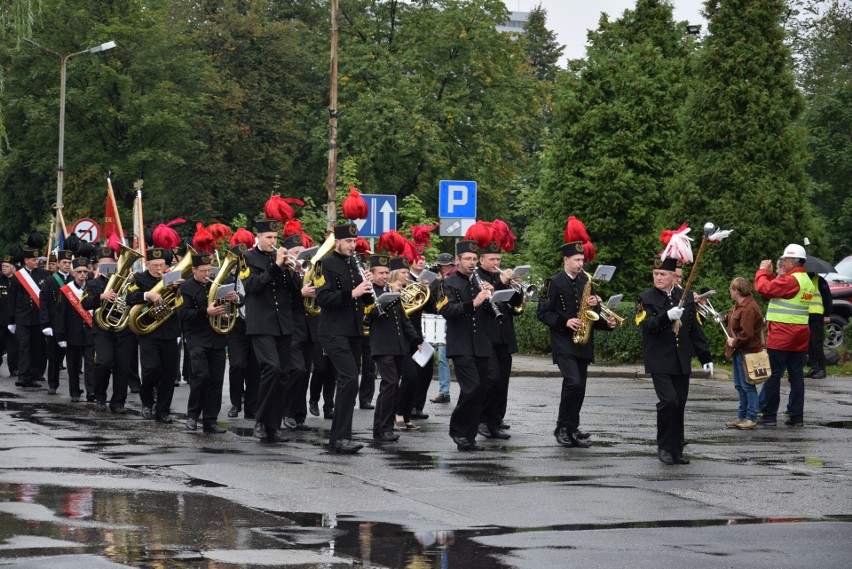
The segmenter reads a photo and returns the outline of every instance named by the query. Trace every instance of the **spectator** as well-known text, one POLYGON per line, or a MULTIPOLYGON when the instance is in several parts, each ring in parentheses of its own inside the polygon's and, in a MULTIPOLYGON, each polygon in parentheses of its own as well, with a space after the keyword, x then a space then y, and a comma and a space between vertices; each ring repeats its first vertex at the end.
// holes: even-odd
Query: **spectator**
POLYGON ((734 385, 739 395, 738 417, 726 423, 726 427, 748 430, 757 428, 757 418, 758 396, 756 386, 748 382, 744 373, 743 360, 744 354, 755 353, 763 349, 763 315, 752 294, 751 284, 744 277, 736 277, 731 282, 729 292, 734 304, 727 316, 728 337, 725 352, 727 357, 733 356, 733 365, 734 385))

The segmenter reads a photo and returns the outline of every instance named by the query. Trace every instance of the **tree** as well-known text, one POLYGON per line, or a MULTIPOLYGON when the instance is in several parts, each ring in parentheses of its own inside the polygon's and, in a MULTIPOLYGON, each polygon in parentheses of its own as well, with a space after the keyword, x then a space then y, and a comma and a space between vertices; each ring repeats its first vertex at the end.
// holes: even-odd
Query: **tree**
POLYGON ((546 27, 547 11, 539 4, 530 11, 524 27, 524 34, 519 38, 527 56, 529 64, 536 76, 542 81, 551 82, 555 81, 559 70, 558 61, 564 51, 564 47, 557 43, 556 33, 546 27))
POLYGON ((721 287, 733 275, 752 275, 761 259, 774 256, 789 242, 801 242, 806 235, 817 243, 818 229, 813 222, 809 200, 809 182, 805 170, 804 134, 796 122, 803 109, 803 99, 794 82, 789 49, 785 46, 782 20, 785 10, 784 0, 711 0, 706 3, 709 33, 704 47, 696 57, 693 84, 687 104, 684 120, 685 139, 690 159, 672 206, 673 218, 699 228, 708 220, 722 227, 735 229, 734 235, 722 244, 723 252, 706 256, 703 280, 721 287))
POLYGON ((598 29, 589 33, 588 59, 572 61, 556 87, 553 132, 543 159, 541 184, 532 201, 534 221, 523 237, 539 265, 550 271, 561 266, 560 248, 567 216, 575 215, 584 222, 598 250, 598 262, 619 265, 612 290, 631 290, 647 279, 649 260, 660 248, 655 239, 663 222, 659 210, 672 190, 672 180, 684 163, 683 150, 678 141, 678 114, 686 96, 685 72, 688 49, 681 27, 673 21, 671 4, 656 0, 638 0, 635 10, 626 10, 619 19, 612 22, 603 14, 598 29))

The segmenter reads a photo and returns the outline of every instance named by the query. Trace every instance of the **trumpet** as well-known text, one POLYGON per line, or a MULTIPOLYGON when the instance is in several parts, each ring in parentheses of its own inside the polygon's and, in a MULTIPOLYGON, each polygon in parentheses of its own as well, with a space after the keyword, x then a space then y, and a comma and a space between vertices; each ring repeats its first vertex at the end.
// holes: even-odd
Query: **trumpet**
POLYGON ((704 300, 706 302, 696 302, 697 308, 700 315, 706 319, 716 321, 721 327, 727 338, 731 338, 724 323, 725 322, 726 316, 715 310, 710 301, 709 297, 716 294, 716 290, 710 290, 696 297, 698 301, 704 300))
POLYGON ((600 311, 608 318, 612 318, 616 320, 618 326, 624 325, 626 318, 621 316, 617 314, 609 308, 604 303, 600 303, 600 311))
POLYGON ((514 306, 513 309, 516 314, 520 314, 524 311, 526 302, 537 292, 538 288, 535 284, 520 282, 510 279, 509 284, 517 293, 521 294, 522 298, 521 304, 518 306, 514 306))

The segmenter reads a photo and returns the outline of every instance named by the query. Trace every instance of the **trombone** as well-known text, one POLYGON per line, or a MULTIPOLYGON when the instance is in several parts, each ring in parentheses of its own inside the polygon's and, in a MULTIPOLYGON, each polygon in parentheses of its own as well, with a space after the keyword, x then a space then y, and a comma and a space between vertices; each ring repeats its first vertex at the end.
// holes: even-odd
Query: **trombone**
POLYGON ((712 305, 709 298, 718 292, 714 290, 710 290, 696 297, 697 308, 700 315, 706 319, 711 319, 715 321, 719 324, 727 338, 730 339, 731 337, 728 332, 724 323, 726 319, 725 315, 718 313, 712 305), (703 300, 705 302, 699 302, 703 300))

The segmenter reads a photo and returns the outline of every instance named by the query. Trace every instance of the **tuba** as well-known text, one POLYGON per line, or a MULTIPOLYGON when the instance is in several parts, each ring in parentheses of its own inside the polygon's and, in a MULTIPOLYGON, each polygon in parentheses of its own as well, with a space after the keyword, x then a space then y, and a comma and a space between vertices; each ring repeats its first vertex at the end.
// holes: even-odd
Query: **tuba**
POLYGON ((419 282, 412 282, 404 286, 400 292, 400 300, 406 316, 410 317, 415 312, 422 309, 424 305, 428 302, 431 294, 430 287, 426 286, 419 282))
POLYGON ((573 333, 573 343, 581 345, 586 345, 590 339, 592 327, 595 321, 599 320, 600 315, 589 307, 588 300, 592 293, 592 275, 585 271, 583 271, 588 280, 584 287, 579 309, 578 313, 578 317, 581 321, 581 326, 573 333))
POLYGON ((216 298, 217 292, 221 284, 230 274, 232 269, 239 261, 239 256, 228 250, 216 276, 212 281, 207 300, 208 305, 213 304, 217 306, 222 305, 226 307, 228 311, 227 313, 209 317, 209 321, 211 326, 215 332, 224 335, 230 332, 235 325, 238 314, 238 308, 236 303, 216 298))
MULTIPOLYGON (((335 238, 332 232, 328 236, 310 260, 306 260, 302 262, 302 267, 305 271, 304 280, 303 282, 312 284, 315 271, 316 263, 328 256, 334 250, 335 238)), ((307 297, 303 299, 305 311, 309 316, 317 316, 320 312, 320 307, 316 306, 316 297, 307 297)))
POLYGON ((132 282, 132 266, 142 255, 136 251, 121 244, 116 273, 111 275, 105 288, 105 292, 114 291, 117 295, 115 301, 102 301, 100 306, 95 312, 94 316, 99 327, 105 330, 111 330, 117 332, 124 330, 128 326, 129 309, 125 301, 127 290, 132 282))
MULTIPOLYGON (((151 333, 162 325, 175 311, 183 302, 183 298, 178 287, 172 286, 165 287, 162 280, 149 291, 161 294, 163 303, 157 307, 149 303, 136 305, 131 308, 128 324, 133 333, 139 335, 146 335, 151 333)), ((192 255, 198 253, 191 245, 187 244, 187 255, 171 270, 180 272, 182 279, 187 279, 192 272, 192 255)))

